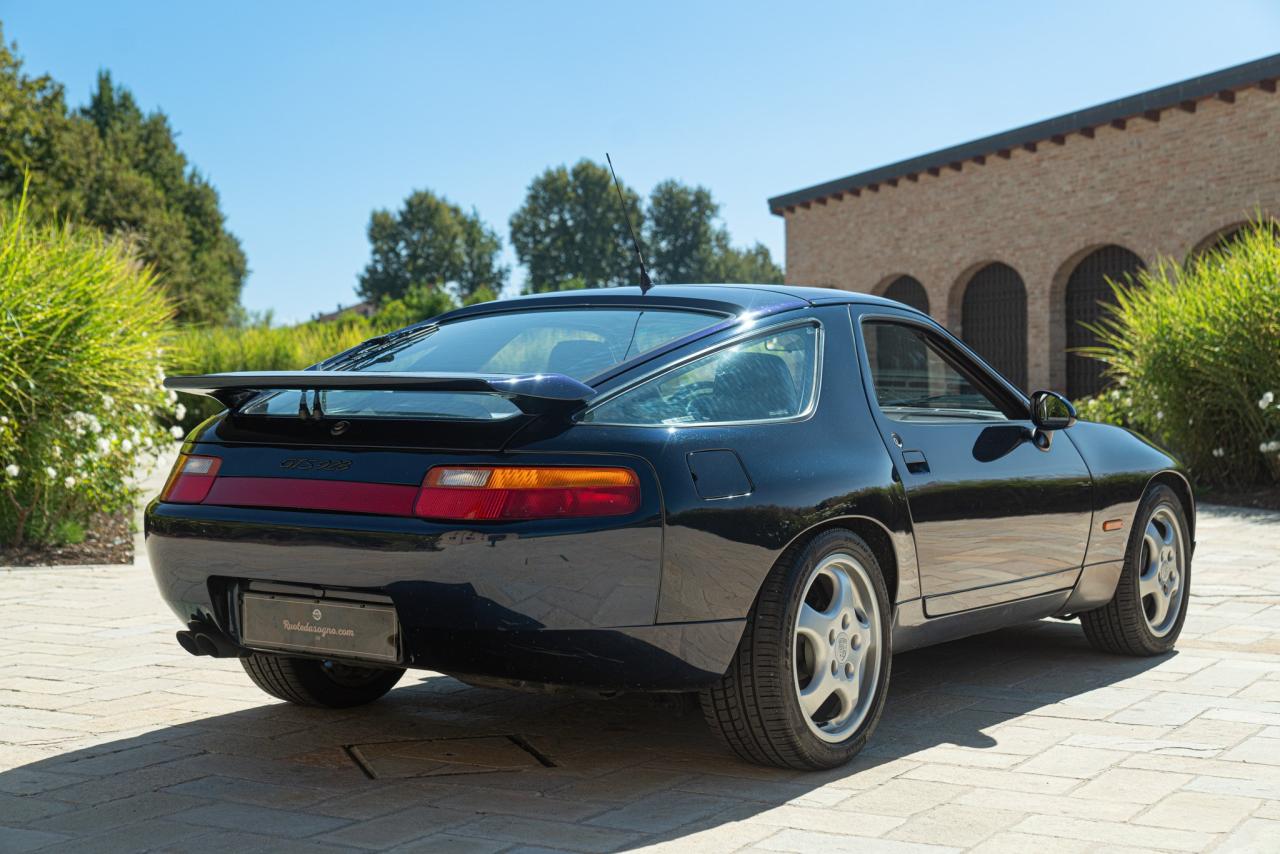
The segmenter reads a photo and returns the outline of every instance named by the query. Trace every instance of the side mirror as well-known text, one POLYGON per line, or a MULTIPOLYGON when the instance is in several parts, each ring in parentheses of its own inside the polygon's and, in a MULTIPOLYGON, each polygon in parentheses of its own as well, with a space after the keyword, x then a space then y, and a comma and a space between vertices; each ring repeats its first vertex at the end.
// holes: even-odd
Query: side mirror
POLYGON ((1039 430, 1049 432, 1068 428, 1076 423, 1077 413, 1071 402, 1062 395, 1052 391, 1041 390, 1033 393, 1031 397, 1031 420, 1039 430))

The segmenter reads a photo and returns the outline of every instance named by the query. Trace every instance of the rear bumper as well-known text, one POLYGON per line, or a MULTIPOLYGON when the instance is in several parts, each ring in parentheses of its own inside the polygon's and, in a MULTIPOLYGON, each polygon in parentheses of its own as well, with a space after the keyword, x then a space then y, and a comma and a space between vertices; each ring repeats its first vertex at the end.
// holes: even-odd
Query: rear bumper
POLYGON ((692 690, 713 681, 727 669, 744 626, 744 620, 654 624, 661 573, 661 526, 655 522, 622 527, 587 520, 550 529, 544 524, 465 531, 414 519, 155 503, 146 512, 146 546, 161 595, 182 622, 209 621, 237 641, 237 593, 253 582, 295 585, 389 597, 400 619, 404 666, 499 679, 610 690, 692 690))

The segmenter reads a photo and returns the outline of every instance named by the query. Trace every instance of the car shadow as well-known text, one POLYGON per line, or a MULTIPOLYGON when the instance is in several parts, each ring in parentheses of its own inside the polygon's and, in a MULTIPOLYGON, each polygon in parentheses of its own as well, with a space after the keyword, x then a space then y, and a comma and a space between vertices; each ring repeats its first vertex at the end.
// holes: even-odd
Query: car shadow
POLYGON ((88 836, 105 847, 143 848, 136 836, 152 827, 166 850, 227 847, 273 835, 386 848, 432 833, 423 849, 443 851, 477 838, 576 850, 628 850, 657 842, 681 840, 752 817, 779 826, 795 822, 794 807, 823 807, 872 796, 878 785, 927 761, 957 768, 1007 768, 1061 740, 1073 721, 1102 720, 1137 699, 1138 691, 1122 684, 1165 660, 1110 656, 1091 651, 1076 624, 1042 621, 896 656, 890 696, 878 729, 862 754, 845 768, 811 773, 753 766, 732 756, 714 740, 694 705, 656 696, 623 696, 612 700, 516 693, 468 686, 439 674, 409 674, 385 700, 361 709, 328 711, 257 701, 238 667, 182 659, 191 676, 207 699, 177 694, 139 697, 138 707, 188 709, 190 720, 48 756, 0 775, 0 824, 48 835, 51 844, 88 836), (201 718, 198 709, 240 707, 201 718))

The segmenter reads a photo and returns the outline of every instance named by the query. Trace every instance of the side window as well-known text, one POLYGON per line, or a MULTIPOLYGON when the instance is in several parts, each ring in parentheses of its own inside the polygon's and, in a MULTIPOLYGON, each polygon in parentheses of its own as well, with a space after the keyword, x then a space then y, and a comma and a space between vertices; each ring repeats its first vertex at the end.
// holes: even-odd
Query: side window
POLYGON ((876 400, 882 412, 890 419, 908 421, 974 420, 999 421, 1008 420, 1002 406, 972 382, 928 332, 909 325, 870 320, 862 326, 876 400))
POLYGON ((815 393, 819 333, 817 325, 804 325, 764 335, 721 349, 638 385, 588 411, 583 420, 595 423, 645 425, 663 425, 767 421, 799 416, 809 408, 815 393))

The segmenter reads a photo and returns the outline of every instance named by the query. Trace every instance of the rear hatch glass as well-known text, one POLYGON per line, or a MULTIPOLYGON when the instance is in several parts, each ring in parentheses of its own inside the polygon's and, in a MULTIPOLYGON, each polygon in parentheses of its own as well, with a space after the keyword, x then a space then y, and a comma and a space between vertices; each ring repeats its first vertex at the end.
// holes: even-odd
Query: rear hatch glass
MULTIPOLYGON (((323 367, 337 370, 402 372, 510 374, 560 373, 584 381, 641 354, 703 329, 723 318, 714 314, 668 309, 576 308, 485 314, 436 325, 428 325, 403 333, 383 345, 357 350, 351 357, 330 362, 323 367)), ((320 391, 321 410, 330 417, 416 419, 492 422, 515 418, 521 411, 506 398, 487 392, 457 392, 359 390, 320 391)), ((243 415, 296 416, 313 402, 303 400, 298 392, 273 392, 258 399, 241 410, 243 415)))

